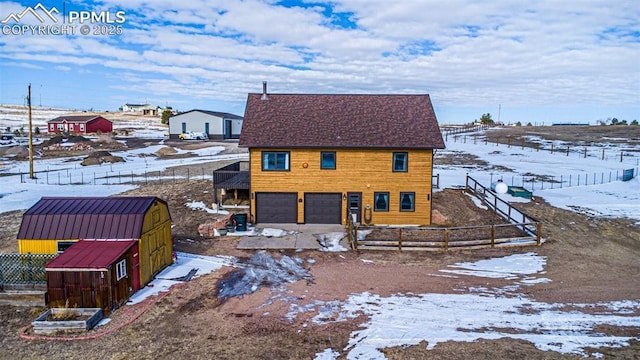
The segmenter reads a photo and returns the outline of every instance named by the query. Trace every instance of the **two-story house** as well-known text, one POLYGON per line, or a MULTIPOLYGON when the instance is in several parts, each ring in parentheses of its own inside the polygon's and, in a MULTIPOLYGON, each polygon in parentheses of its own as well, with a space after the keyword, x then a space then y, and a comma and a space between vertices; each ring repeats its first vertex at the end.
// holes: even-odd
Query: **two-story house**
POLYGON ((429 95, 272 94, 267 92, 265 82, 262 93, 249 93, 239 145, 250 150, 250 213, 254 223, 324 223, 345 224, 350 213, 357 222, 380 225, 427 225, 431 223, 433 150, 445 148, 429 95))

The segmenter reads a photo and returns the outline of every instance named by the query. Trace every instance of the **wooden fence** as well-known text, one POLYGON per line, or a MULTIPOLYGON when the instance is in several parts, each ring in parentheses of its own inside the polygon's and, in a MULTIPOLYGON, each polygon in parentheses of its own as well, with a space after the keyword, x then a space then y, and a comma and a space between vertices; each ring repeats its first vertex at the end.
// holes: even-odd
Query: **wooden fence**
POLYGON ((364 226, 351 221, 352 216, 348 216, 348 237, 351 248, 355 250, 365 250, 436 251, 462 249, 466 250, 488 248, 523 246, 539 246, 541 242, 541 223, 535 219, 514 208, 508 203, 498 198, 493 192, 476 182, 473 178, 467 177, 466 188, 467 192, 477 197, 492 210, 505 219, 508 223, 471 226, 449 227, 398 227, 364 226))

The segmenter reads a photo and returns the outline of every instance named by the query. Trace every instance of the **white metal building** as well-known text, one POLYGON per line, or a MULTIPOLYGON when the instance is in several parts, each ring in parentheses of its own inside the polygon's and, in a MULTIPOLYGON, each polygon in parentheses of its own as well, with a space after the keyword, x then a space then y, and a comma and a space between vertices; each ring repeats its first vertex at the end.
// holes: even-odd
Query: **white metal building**
POLYGON ((230 139, 238 139, 242 128, 243 117, 228 113, 195 109, 172 116, 169 120, 169 134, 171 139, 178 139, 180 134, 188 132, 203 132, 208 134, 209 139, 217 140, 230 139))

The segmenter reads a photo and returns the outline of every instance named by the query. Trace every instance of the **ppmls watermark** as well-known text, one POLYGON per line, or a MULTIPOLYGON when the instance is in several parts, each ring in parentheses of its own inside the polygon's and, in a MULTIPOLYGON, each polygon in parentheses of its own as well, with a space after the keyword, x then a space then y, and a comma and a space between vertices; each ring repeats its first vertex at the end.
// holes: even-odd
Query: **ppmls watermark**
MULTIPOLYGON (((72 10, 66 11, 66 3, 63 3, 63 10, 62 15, 56 7, 52 7, 48 9, 40 3, 32 7, 30 6, 21 11, 8 14, 0 23, 2 27, 2 35, 120 35, 124 32, 122 25, 126 22, 126 15, 123 10, 111 11, 83 11, 72 10)), ((3 15, 4 14, 0 14, 0 19, 3 15)))

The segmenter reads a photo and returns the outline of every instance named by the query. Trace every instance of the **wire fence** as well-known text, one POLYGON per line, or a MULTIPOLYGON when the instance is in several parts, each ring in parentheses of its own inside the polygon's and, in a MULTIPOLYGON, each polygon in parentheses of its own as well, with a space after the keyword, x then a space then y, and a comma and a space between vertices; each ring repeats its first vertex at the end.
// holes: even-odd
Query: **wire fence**
POLYGON ((51 260, 57 256, 57 254, 24 254, 11 253, 7 254, 0 254, 0 289, 10 285, 30 285, 46 283, 46 278, 45 265, 51 260))
MULTIPOLYGON (((469 135, 459 135, 453 133, 452 138, 454 142, 481 144, 498 147, 501 145, 510 148, 528 149, 537 152, 546 152, 555 155, 586 159, 587 158, 597 158, 604 161, 614 161, 627 163, 628 165, 640 166, 640 150, 636 148, 625 149, 621 148, 615 149, 598 146, 572 145, 559 145, 552 142, 544 143, 528 141, 522 138, 518 139, 514 139, 510 137, 496 137, 494 141, 490 141, 486 136, 477 134, 469 135)), ((445 141, 448 141, 449 133, 445 132, 445 141)))
MULTIPOLYGON (((604 184, 619 181, 626 181, 630 180, 639 174, 639 168, 630 168, 613 171, 588 173, 580 173, 556 176, 544 175, 513 175, 510 177, 501 176, 496 178, 508 184, 509 177, 511 186, 520 186, 531 191, 581 186, 596 185, 604 184)), ((491 184, 495 180, 491 174, 491 184)))
POLYGON ((147 184, 152 182, 161 183, 175 183, 179 181, 209 180, 213 181, 213 172, 219 168, 215 167, 203 168, 196 168, 174 169, 154 171, 114 171, 110 170, 100 171, 82 171, 69 169, 34 172, 34 178, 30 178, 29 174, 21 171, 17 174, 20 178, 20 183, 31 183, 53 185, 134 185, 147 184))

